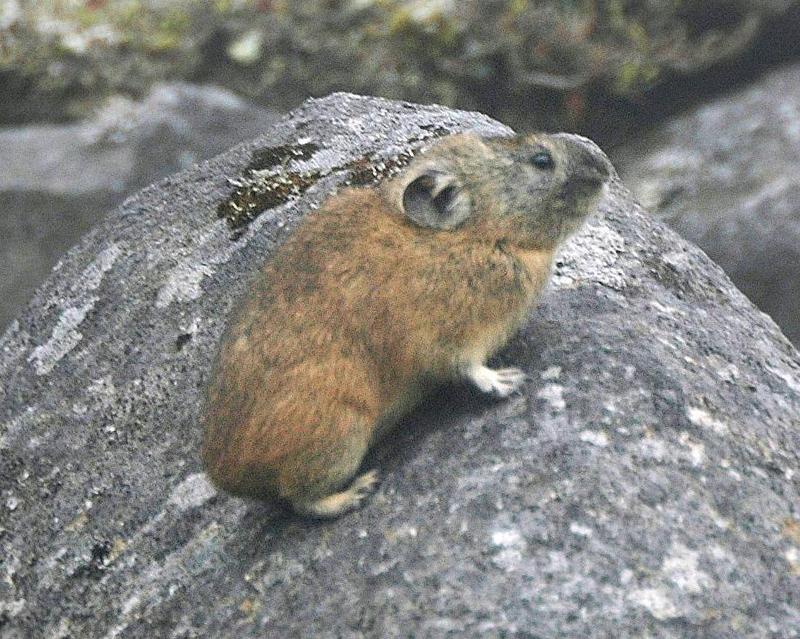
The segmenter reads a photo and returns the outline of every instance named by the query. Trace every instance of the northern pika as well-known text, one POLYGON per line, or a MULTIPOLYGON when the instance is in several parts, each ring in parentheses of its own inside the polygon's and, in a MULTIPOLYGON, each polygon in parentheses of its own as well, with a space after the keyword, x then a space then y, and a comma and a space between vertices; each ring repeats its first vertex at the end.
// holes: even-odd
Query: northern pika
POLYGON ((354 478, 368 449, 382 433, 440 382, 465 378, 483 392, 506 398, 524 382, 524 373, 517 368, 490 369, 484 364, 520 326, 548 280, 555 249, 592 211, 613 169, 604 154, 590 142, 564 133, 485 139, 472 134, 457 134, 441 140, 416 157, 399 175, 374 187, 346 189, 309 215, 270 259, 236 313, 221 346, 207 393, 202 461, 213 483, 235 495, 288 501, 298 514, 332 518, 357 506, 376 480, 375 470, 354 478))

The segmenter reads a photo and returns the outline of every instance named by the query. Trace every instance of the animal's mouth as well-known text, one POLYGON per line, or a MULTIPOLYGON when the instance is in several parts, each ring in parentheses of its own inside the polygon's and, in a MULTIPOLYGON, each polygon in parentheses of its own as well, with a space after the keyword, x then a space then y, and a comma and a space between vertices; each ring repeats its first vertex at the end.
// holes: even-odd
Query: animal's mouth
POLYGON ((593 197, 599 195, 608 182, 607 178, 599 174, 588 173, 583 175, 577 175, 566 184, 561 194, 565 200, 577 203, 577 201, 593 197))
POLYGON ((594 191, 599 191, 606 182, 608 178, 607 172, 605 173, 591 169, 582 172, 575 176, 574 180, 576 187, 583 191, 591 192, 594 191))
POLYGON ((609 180, 610 174, 610 168, 609 163, 602 158, 591 156, 591 161, 585 163, 576 168, 571 180, 579 188, 584 191, 593 191, 598 190, 609 180))

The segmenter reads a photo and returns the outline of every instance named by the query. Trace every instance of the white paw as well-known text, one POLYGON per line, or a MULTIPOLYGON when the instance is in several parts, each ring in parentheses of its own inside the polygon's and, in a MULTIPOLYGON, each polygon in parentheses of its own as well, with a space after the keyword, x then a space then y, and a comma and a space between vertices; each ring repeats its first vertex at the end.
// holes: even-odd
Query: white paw
POLYGON ((478 387, 482 392, 494 395, 495 397, 504 398, 509 396, 520 389, 526 379, 525 373, 521 370, 517 368, 507 368, 494 370, 482 365, 477 365, 469 368, 466 375, 468 379, 478 387))
POLYGON ((371 470, 358 477, 353 481, 348 489, 341 493, 342 497, 341 510, 345 512, 354 510, 360 507, 365 499, 374 492, 378 481, 378 474, 377 470, 371 470))
POLYGON ((299 500, 292 502, 292 506, 298 514, 323 519, 328 519, 338 517, 343 514, 358 508, 366 497, 373 492, 378 481, 378 474, 376 470, 372 470, 356 478, 346 490, 326 496, 320 499, 311 501, 299 500))
POLYGON ((378 481, 378 471, 373 469, 361 475, 354 480, 351 485, 348 492, 353 492, 358 502, 373 492, 378 481))

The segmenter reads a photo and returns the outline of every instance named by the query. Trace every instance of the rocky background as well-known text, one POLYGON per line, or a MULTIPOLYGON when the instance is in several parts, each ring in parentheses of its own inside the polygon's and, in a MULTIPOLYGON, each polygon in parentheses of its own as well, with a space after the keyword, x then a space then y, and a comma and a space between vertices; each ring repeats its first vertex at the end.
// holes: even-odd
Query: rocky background
POLYGON ((799 215, 790 183, 800 160, 795 122, 800 94, 794 60, 800 57, 800 0, 680 2, 521 0, 309 0, 216 0, 212 2, 141 0, 0 0, 0 295, 0 328, 5 328, 66 249, 97 220, 136 189, 264 130, 275 118, 307 97, 342 90, 481 110, 519 129, 567 129, 591 135, 609 150, 636 194, 648 207, 717 260, 752 299, 775 318, 794 341, 800 339, 795 250, 799 215))
POLYGON ((274 108, 286 111, 307 97, 340 90, 482 110, 517 127, 576 128, 617 141, 620 132, 604 121, 628 119, 627 108, 651 119, 652 109, 667 110, 682 106, 663 97, 680 90, 684 98, 706 94, 709 82, 720 85, 733 75, 742 76, 767 63, 786 59, 799 52, 800 4, 795 0, 685 0, 670 2, 571 0, 312 0, 216 0, 209 2, 142 0, 53 0, 45 1, 5 0, 0 18, 0 79, 5 89, 0 115, 4 121, 59 120, 83 116, 106 95, 144 95, 153 82, 169 78, 216 84, 274 108))
POLYGON ((800 344, 800 65, 794 63, 674 118, 616 149, 615 160, 628 186, 634 190, 645 207, 702 248, 719 264, 753 302, 772 317, 795 344, 800 344))

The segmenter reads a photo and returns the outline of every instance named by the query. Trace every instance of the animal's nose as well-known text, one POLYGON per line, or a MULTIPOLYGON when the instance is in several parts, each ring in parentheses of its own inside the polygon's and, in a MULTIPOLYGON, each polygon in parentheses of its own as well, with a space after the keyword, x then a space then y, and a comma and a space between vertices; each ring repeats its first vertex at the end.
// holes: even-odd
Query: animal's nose
POLYGON ((559 134, 555 137, 561 138, 566 145, 570 148, 573 159, 572 168, 573 179, 592 187, 598 188, 607 182, 613 171, 613 167, 604 152, 591 140, 572 134, 559 134))

